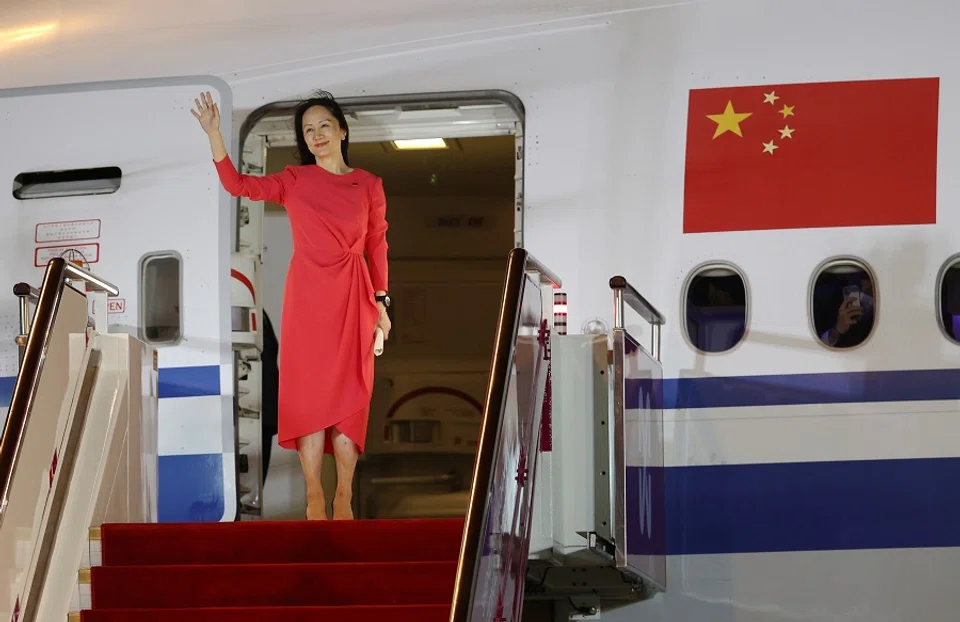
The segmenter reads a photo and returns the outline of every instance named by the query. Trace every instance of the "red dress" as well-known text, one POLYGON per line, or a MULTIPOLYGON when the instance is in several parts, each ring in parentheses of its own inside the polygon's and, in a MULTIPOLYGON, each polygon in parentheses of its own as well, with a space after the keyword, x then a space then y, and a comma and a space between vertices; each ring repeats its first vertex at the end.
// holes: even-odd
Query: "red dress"
MULTIPOLYGON (((215 164, 222 184, 229 194, 284 205, 292 229, 293 251, 285 286, 279 350, 278 442, 283 448, 296 449, 296 439, 335 426, 364 451, 373 381, 373 346, 379 314, 373 292, 388 290, 386 203, 381 178, 358 168, 345 175, 334 174, 317 165, 287 166, 282 172, 262 177, 241 175, 228 157, 215 164)), ((331 434, 326 434, 325 453, 332 453, 331 434)))

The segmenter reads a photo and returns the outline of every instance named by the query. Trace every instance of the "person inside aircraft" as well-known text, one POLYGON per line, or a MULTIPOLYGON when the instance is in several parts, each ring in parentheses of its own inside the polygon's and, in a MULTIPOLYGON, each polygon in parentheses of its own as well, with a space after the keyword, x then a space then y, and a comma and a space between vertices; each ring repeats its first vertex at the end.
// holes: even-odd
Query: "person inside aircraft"
POLYGON ((846 348, 856 346, 866 340, 873 328, 875 314, 873 281, 865 271, 858 271, 848 275, 825 275, 819 279, 814 291, 814 307, 815 321, 820 339, 826 345, 837 348, 846 348))
POLYGON ((390 332, 388 283, 386 202, 381 177, 348 165, 349 127, 339 104, 325 91, 299 105, 295 113, 296 140, 301 164, 261 177, 240 174, 230 159, 219 128, 220 114, 209 92, 201 94, 192 113, 207 134, 220 182, 229 194, 283 205, 290 219, 294 248, 286 281, 280 331, 278 410, 278 442, 281 447, 297 450, 305 478, 307 498, 306 516, 310 520, 327 520, 325 493, 320 480, 323 454, 334 454, 338 481, 333 502, 333 520, 352 519, 353 478, 358 457, 364 450, 373 385, 374 346, 378 330, 386 340, 390 332))

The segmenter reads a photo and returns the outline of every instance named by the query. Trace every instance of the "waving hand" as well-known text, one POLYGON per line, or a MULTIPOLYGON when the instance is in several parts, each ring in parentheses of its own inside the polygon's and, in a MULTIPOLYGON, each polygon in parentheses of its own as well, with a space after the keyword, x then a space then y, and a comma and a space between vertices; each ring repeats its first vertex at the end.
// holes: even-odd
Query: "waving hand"
POLYGON ((220 114, 218 106, 213 100, 210 92, 206 92, 200 94, 200 99, 195 99, 196 110, 191 109, 192 114, 199 122, 204 131, 209 135, 219 132, 220 114))

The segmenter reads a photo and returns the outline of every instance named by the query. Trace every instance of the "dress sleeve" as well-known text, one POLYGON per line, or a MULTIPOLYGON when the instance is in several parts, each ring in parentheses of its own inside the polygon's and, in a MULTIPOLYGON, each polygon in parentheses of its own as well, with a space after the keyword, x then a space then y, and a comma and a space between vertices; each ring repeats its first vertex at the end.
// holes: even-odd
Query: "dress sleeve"
POLYGON ((386 218, 386 201, 381 178, 377 178, 372 187, 365 248, 369 264, 372 284, 375 291, 388 291, 388 272, 387 255, 388 247, 386 236, 388 225, 386 218))
POLYGON ((295 174, 292 167, 288 167, 281 172, 260 177, 241 174, 236 169, 229 156, 214 163, 222 185, 229 194, 235 197, 243 196, 255 201, 267 201, 283 205, 285 196, 295 180, 295 174))

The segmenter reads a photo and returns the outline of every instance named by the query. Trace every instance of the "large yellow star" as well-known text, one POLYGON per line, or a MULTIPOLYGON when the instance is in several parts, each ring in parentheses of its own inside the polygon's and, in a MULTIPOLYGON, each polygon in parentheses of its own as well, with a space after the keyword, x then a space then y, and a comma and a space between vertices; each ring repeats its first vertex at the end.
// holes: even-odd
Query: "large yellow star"
POLYGON ((733 108, 732 101, 728 101, 723 114, 705 115, 711 120, 717 123, 717 127, 713 137, 714 139, 728 131, 732 132, 738 136, 743 137, 739 124, 753 114, 751 113, 736 113, 733 108))

